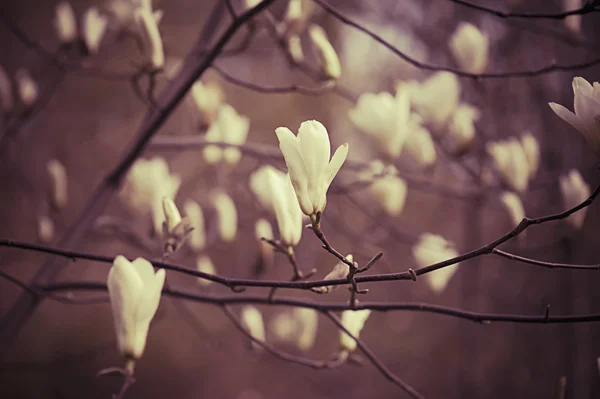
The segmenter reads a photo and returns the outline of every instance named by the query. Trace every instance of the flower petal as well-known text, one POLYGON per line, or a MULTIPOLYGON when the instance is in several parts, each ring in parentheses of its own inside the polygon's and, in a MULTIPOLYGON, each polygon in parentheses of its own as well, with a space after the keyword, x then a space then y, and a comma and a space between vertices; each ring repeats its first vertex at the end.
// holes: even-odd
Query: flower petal
POLYGON ((279 141, 281 151, 284 157, 297 198, 303 212, 308 215, 313 214, 313 208, 307 190, 308 178, 304 162, 300 153, 299 144, 296 137, 288 128, 280 127, 275 131, 279 141))
POLYGON ((348 142, 338 147, 332 158, 330 162, 325 169, 324 174, 324 184, 325 182, 324 191, 326 192, 334 178, 345 161, 349 150, 348 142))
POLYGON ((320 122, 313 120, 303 122, 300 126, 298 136, 298 140, 300 144, 300 152, 306 168, 309 186, 316 181, 329 162, 330 150, 331 152, 328 132, 320 122))
POLYGON ((581 133, 584 134, 585 129, 584 125, 578 117, 572 112, 562 105, 550 101, 549 105, 556 114, 562 119, 568 123, 576 129, 581 133))

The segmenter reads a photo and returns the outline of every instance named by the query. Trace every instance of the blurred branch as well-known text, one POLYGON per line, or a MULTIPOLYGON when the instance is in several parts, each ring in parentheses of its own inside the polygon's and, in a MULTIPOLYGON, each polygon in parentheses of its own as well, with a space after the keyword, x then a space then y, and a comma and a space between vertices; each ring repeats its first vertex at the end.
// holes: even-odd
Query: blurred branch
POLYGON ((554 269, 554 268, 567 269, 590 270, 600 270, 600 264, 590 265, 567 264, 565 263, 557 263, 542 261, 529 258, 517 255, 495 248, 492 251, 493 254, 509 259, 516 261, 549 268, 554 269))
POLYGON ((503 18, 514 18, 537 19, 563 19, 572 15, 583 15, 585 14, 599 12, 598 5, 598 1, 591 0, 578 9, 557 13, 529 13, 507 12, 502 11, 490 8, 463 0, 447 0, 447 1, 476 10, 503 18))

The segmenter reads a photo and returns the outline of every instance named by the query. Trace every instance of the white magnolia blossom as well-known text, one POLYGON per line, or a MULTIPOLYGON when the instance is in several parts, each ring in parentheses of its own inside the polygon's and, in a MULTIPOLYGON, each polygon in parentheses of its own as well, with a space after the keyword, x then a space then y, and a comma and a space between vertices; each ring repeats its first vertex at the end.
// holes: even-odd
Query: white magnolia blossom
POLYGON ((386 165, 380 160, 375 160, 370 163, 370 169, 361 174, 360 178, 364 180, 372 182, 369 186, 369 191, 371 195, 389 216, 395 217, 401 214, 405 206, 407 194, 407 185, 405 181, 396 175, 398 172, 394 165, 386 165))
POLYGON ((121 353, 125 358, 137 360, 144 354, 149 326, 158 308, 165 279, 165 272, 162 268, 155 273, 152 264, 143 258, 138 258, 131 262, 124 257, 120 255, 115 258, 108 275, 107 283, 118 344, 121 353))
POLYGON ((309 28, 309 35, 317 58, 325 75, 331 79, 338 79, 341 75, 341 65, 337 54, 334 48, 328 39, 325 30, 321 27, 313 23, 309 28))
POLYGON ((420 127, 409 133, 404 144, 403 151, 410 155, 412 158, 420 168, 426 168, 431 166, 436 163, 437 156, 434 142, 429 131, 425 127, 420 127))
MULTIPOLYGON (((503 204, 506 208, 509 214, 513 227, 516 227, 522 220, 525 216, 524 206, 520 197, 516 194, 512 192, 503 192, 500 198, 503 204)), ((517 237, 525 237, 526 230, 524 231, 517 237)))
MULTIPOLYGON (((324 281, 346 278, 349 272, 349 266, 343 262, 339 261, 328 274, 324 277, 324 281)), ((321 293, 328 293, 335 289, 339 287, 339 285, 328 286, 316 287, 312 289, 314 292, 321 293)), ((353 255, 349 253, 346 257, 346 260, 353 262, 353 255)))
POLYGON ((138 33, 134 15, 137 8, 144 8, 150 11, 157 23, 159 23, 164 13, 162 10, 153 11, 152 0, 112 0, 108 3, 107 7, 112 17, 112 24, 115 29, 120 30, 127 30, 138 33))
POLYGON ((302 215, 296 194, 289 175, 276 169, 269 165, 260 168, 251 175, 250 180, 250 187, 264 207, 272 212, 276 217, 281 241, 287 245, 292 246, 296 246, 301 238, 303 228, 302 215))
POLYGON ((581 133, 598 156, 600 156, 600 83, 594 82, 592 86, 588 81, 581 77, 574 77, 572 84, 574 95, 574 113, 570 111, 562 105, 552 102, 548 104, 557 115, 576 129, 581 133))
POLYGON ((287 43, 286 48, 293 61, 296 63, 302 63, 305 59, 301 41, 300 36, 296 35, 292 35, 287 39, 287 43))
POLYGON ((206 231, 204 214, 199 204, 195 201, 190 199, 185 202, 183 208, 190 225, 193 229, 189 234, 188 242, 191 248, 196 251, 202 250, 206 245, 206 231))
POLYGON ((397 158, 401 153, 407 137, 412 132, 420 127, 420 119, 417 115, 410 112, 410 92, 404 87, 399 87, 395 97, 386 92, 361 94, 354 108, 349 111, 348 115, 352 123, 359 129, 375 138, 382 151, 392 158, 397 158))
POLYGON ((284 312, 280 313, 274 318, 270 324, 270 329, 274 334, 276 339, 282 342, 289 342, 295 344, 301 351, 307 351, 313 347, 317 336, 318 328, 318 314, 314 309, 302 308, 295 308, 290 312, 284 312))
POLYGON ((171 198, 163 197, 163 209, 165 216, 165 222, 166 230, 170 233, 175 230, 176 227, 181 223, 182 219, 181 215, 177 207, 171 198))
POLYGON ((456 108, 452 114, 448 123, 447 134, 445 137, 449 151, 455 154, 460 154, 471 148, 474 140, 476 131, 475 122, 479 120, 481 116, 481 113, 479 109, 471 105, 465 103, 461 103, 456 108))
POLYGON ((285 29, 285 37, 289 39, 293 36, 297 37, 302 33, 313 14, 316 6, 312 0, 289 0, 284 19, 285 29))
POLYGON ((60 209, 65 208, 68 202, 68 180, 66 168, 61 162, 55 159, 51 159, 47 164, 47 170, 51 180, 52 188, 52 198, 54 206, 60 209))
POLYGON ((73 9, 71 5, 68 1, 62 1, 56 5, 54 24, 59 41, 66 44, 76 41, 78 37, 76 17, 73 9))
MULTIPOLYGON (((247 117, 239 114, 231 105, 225 104, 219 109, 216 121, 210 125, 205 137, 206 141, 211 142, 222 142, 235 145, 243 145, 246 141, 248 134, 251 120, 247 117)), ((209 145, 204 148, 203 154, 205 161, 209 164, 214 164, 219 162, 223 159, 226 163, 233 166, 237 164, 241 157, 241 152, 238 148, 228 147, 223 149, 214 145, 209 145)))
POLYGON ((255 222, 255 236, 259 242, 261 261, 261 266, 265 269, 269 269, 273 267, 274 261, 274 248, 268 243, 262 240, 263 238, 271 240, 274 239, 273 230, 271 225, 269 221, 263 218, 260 219, 255 222))
POLYGON ((175 198, 181 184, 181 179, 178 175, 170 174, 167 162, 162 158, 156 157, 152 159, 139 159, 136 161, 127 175, 125 182, 120 194, 121 198, 131 211, 142 213, 151 213, 155 234, 162 234, 162 226, 165 219, 162 203, 164 197, 175 198))
POLYGON ((47 215, 43 215, 38 217, 38 238, 42 243, 46 244, 51 242, 54 238, 55 232, 55 228, 53 220, 47 215))
POLYGON ((460 22, 449 41, 449 47, 460 68, 467 72, 475 74, 480 74, 484 72, 488 65, 489 57, 489 39, 487 35, 483 33, 474 25, 470 23, 460 22))
MULTIPOLYGON (((560 190, 565 210, 570 209, 580 204, 588 198, 591 194, 590 186, 584 180, 578 170, 572 169, 565 175, 559 177, 560 190)), ((565 221, 575 229, 581 229, 584 223, 588 208, 586 207, 570 215, 565 221)))
POLYGON ((435 129, 442 129, 445 125, 459 103, 461 89, 457 76, 449 72, 443 71, 432 74, 429 78, 422 82, 418 82, 413 80, 406 82, 400 82, 397 86, 406 86, 410 93, 410 99, 411 105, 421 117, 424 123, 431 125, 435 129))
MULTIPOLYGON (((347 329, 349 333, 356 338, 360 338, 360 333, 372 311, 368 309, 358 310, 359 311, 351 310, 347 310, 342 313, 341 321, 343 326, 347 329)), ((357 345, 353 338, 344 331, 340 329, 340 345, 342 351, 352 352, 356 349, 357 345)))
POLYGON ((525 153, 527 159, 529 171, 529 178, 532 179, 536 175, 539 168, 541 155, 540 147, 538 142, 536 138, 529 132, 525 132, 521 138, 521 143, 525 153))
POLYGON ((171 198, 167 197, 163 197, 162 203, 165 220, 163 223, 162 231, 163 235, 165 253, 170 254, 176 252, 185 242, 189 234, 193 229, 187 218, 182 218, 179 210, 171 198))
MULTIPOLYGON (((412 253, 419 267, 424 267, 450 259, 458 256, 458 252, 446 239, 441 236, 429 233, 425 233, 421 235, 419 240, 412 249, 412 253)), ((450 280, 458 269, 458 263, 453 265, 447 266, 424 275, 420 278, 424 278, 432 290, 437 293, 443 292, 450 280)))
POLYGON ((223 192, 219 191, 212 196, 212 203, 217 213, 219 237, 226 242, 230 242, 236 239, 238 229, 238 217, 236 205, 230 196, 223 192))
MULTIPOLYGON (((261 313, 256 307, 251 305, 247 305, 242 308, 241 316, 241 320, 242 324, 249 334, 255 339, 261 342, 266 342, 266 337, 265 328, 263 318, 261 313)), ((252 342, 252 346, 256 351, 263 348, 255 342, 252 342)))
POLYGON ((97 7, 93 6, 86 10, 82 18, 82 35, 87 49, 90 54, 97 54, 108 25, 108 18, 100 13, 97 7))
MULTIPOLYGON (((210 257, 206 255, 201 255, 196 258, 196 269, 200 272, 206 273, 207 274, 216 275, 216 269, 210 257)), ((206 287, 210 286, 213 282, 204 278, 198 277, 197 281, 199 285, 206 287)))
POLYGON ((192 99, 202 118, 203 122, 210 126, 217 118, 220 109, 223 104, 224 94, 220 84, 215 81, 211 81, 204 83, 199 80, 192 85, 191 92, 192 99))
POLYGON ((24 106, 28 108, 32 106, 37 100, 39 95, 39 89, 37 83, 33 79, 27 70, 23 69, 19 69, 16 74, 17 89, 21 102, 24 106))
POLYGON ((276 129, 276 134, 279 141, 280 148, 285 160, 289 173, 300 207, 304 213, 309 216, 323 211, 327 203, 326 194, 331 183, 346 159, 348 152, 348 144, 346 143, 338 147, 330 161, 330 145, 328 132, 320 122, 313 120, 302 122, 297 137, 287 127, 280 127, 276 129))
MULTIPOLYGON (((567 29, 572 32, 576 34, 581 34, 582 18, 582 14, 576 14, 568 16, 564 19, 564 23, 567 29)), ((562 3, 564 11, 569 11, 578 10, 583 7, 583 0, 562 0, 562 3)))
POLYGON ((506 140, 502 140, 494 142, 488 142, 486 146, 487 151, 494 161, 494 165, 501 178, 510 188, 518 193, 522 193, 527 190, 531 174, 527 157, 525 150, 521 142, 517 138, 513 137, 506 140))
POLYGON ((137 7, 134 12, 134 18, 140 32, 143 44, 143 53, 147 60, 149 66, 154 70, 161 70, 164 66, 165 60, 163 44, 158 25, 158 23, 152 10, 147 7, 137 7))
POLYGON ((12 84, 8 74, 4 68, 0 64, 0 113, 10 112, 14 106, 14 101, 12 84))

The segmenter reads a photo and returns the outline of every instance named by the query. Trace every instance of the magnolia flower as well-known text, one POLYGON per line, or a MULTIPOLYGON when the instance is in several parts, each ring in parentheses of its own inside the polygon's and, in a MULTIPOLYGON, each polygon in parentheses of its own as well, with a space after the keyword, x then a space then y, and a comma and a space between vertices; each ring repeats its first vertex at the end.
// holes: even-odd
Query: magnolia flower
POLYGON ((287 39, 287 43, 286 48, 293 61, 298 64, 304 62, 304 54, 301 41, 300 36, 296 35, 292 35, 287 39))
POLYGON ((71 5, 68 1, 62 1, 56 5, 54 23, 59 41, 66 44, 76 41, 78 36, 76 19, 74 11, 71 5))
POLYGON ((147 336, 150 323, 158 308, 165 279, 165 272, 162 268, 155 273, 152 264, 143 258, 138 258, 131 262, 119 254, 115 259, 108 275, 107 283, 119 348, 122 355, 127 358, 137 360, 143 355, 146 344, 147 336))
POLYGON ((475 122, 479 120, 481 116, 481 112, 475 107, 464 103, 462 103, 456 107, 449 120, 446 139, 449 151, 455 154, 460 154, 467 150, 472 146, 475 136, 475 122))
MULTIPOLYGON (((428 233, 424 233, 412 250, 413 256, 420 267, 426 267, 458 256, 458 252, 441 236, 428 233)), ((458 264, 447 266, 424 275, 427 282, 431 289, 438 294, 444 291, 447 285, 457 270, 458 264)))
POLYGON ((536 174, 539 168, 541 154, 539 144, 536 138, 529 132, 525 132, 521 139, 521 143, 527 160, 529 171, 529 178, 532 179, 536 174))
POLYGON ((262 219, 257 220, 255 226, 255 236, 259 241, 261 260, 261 264, 262 268, 266 269, 270 269, 274 263, 274 251, 272 246, 268 243, 262 240, 263 238, 272 240, 274 237, 272 227, 270 223, 266 219, 262 219))
MULTIPOLYGON (((238 114, 232 106, 225 104, 219 110, 217 120, 211 125, 205 137, 206 141, 211 142, 222 142, 235 145, 243 145, 246 141, 249 131, 250 121, 248 117, 238 114)), ((222 149, 216 146, 209 145, 203 150, 204 158, 207 163, 212 164, 219 162, 223 158, 226 163, 233 166, 237 164, 242 156, 239 148, 229 147, 222 149)))
POLYGON ((292 184, 302 211, 309 216, 323 211, 326 205, 326 194, 331 183, 346 159, 348 151, 348 144, 346 143, 338 147, 330 161, 330 145, 328 132, 320 122, 313 120, 302 122, 297 137, 287 127, 280 127, 276 129, 277 138, 288 169, 292 184))
POLYGON ((19 97, 23 105, 28 108, 32 106, 38 99, 39 91, 37 84, 33 79, 27 70, 23 69, 19 69, 16 74, 16 78, 19 97))
POLYGON ((190 247, 196 251, 202 250, 206 244, 206 239, 205 220, 203 212, 199 204, 193 200, 187 200, 184 204, 183 208, 190 225, 193 229, 189 234, 188 240, 190 247))
POLYGON ((365 173, 361 175, 361 179, 372 182, 369 186, 369 191, 372 196, 389 216, 395 217, 401 214, 405 205, 407 193, 407 185, 405 181, 397 176, 397 169, 392 165, 385 166, 380 160, 375 160, 371 162, 370 169, 365 173))
POLYGON ((284 342, 290 342, 295 344, 301 351, 306 351, 313 347, 316 339, 318 327, 318 315, 315 310, 306 308, 296 308, 291 312, 284 312, 280 313, 274 318, 270 324, 270 329, 278 340, 284 342))
MULTIPOLYGON (((501 200, 508 212, 513 226, 517 226, 522 220, 525 216, 525 212, 523 204, 519 196, 512 192, 504 192, 501 196, 501 200)), ((524 231, 517 237, 525 237, 526 230, 524 231)))
POLYGON ((424 168, 432 166, 435 162, 437 157, 434 143, 430 133, 427 129, 421 127, 408 134, 403 149, 405 151, 413 158, 419 167, 424 168))
POLYGON ((141 213, 151 213, 155 234, 162 234, 162 226, 165 219, 164 211, 162 205, 163 197, 175 198, 181 184, 181 179, 178 175, 170 174, 168 164, 163 158, 156 157, 150 160, 144 159, 138 159, 134 164, 127 175, 120 196, 126 205, 133 211, 141 213))
POLYGON ((513 137, 509 139, 495 142, 488 142, 486 146, 487 153, 493 158, 495 167, 503 181, 512 189, 518 193, 522 193, 526 191, 528 186, 531 173, 527 156, 522 144, 518 139, 513 137))
MULTIPOLYGON (((358 339, 365 323, 371 314, 371 310, 366 309, 362 310, 347 310, 343 312, 341 320, 342 324, 352 336, 358 339)), ((340 329, 340 345, 342 351, 352 352, 356 349, 357 345, 353 338, 344 331, 340 329)))
POLYGON ((173 253, 181 247, 185 241, 188 235, 193 229, 190 225, 187 218, 182 218, 178 209, 173 200, 167 197, 163 197, 162 205, 165 218, 162 229, 163 235, 166 239, 165 244, 165 250, 167 254, 173 253))
MULTIPOLYGON (((582 177, 578 170, 572 168, 568 174, 560 176, 559 179, 560 189, 563 203, 566 209, 570 209, 580 204, 590 196, 591 192, 590 187, 582 177)), ((586 207, 570 215, 565 221, 575 229, 579 230, 583 225, 588 208, 586 207)))
MULTIPOLYGON (((265 342, 266 338, 265 329, 262 315, 256 307, 251 305, 248 305, 243 307, 241 314, 241 320, 242 324, 249 334, 255 339, 261 342, 265 342)), ((263 348, 255 342, 252 342, 252 347, 256 350, 263 348)))
POLYGON ((395 97, 385 91, 377 94, 371 93, 367 93, 361 94, 355 107, 349 111, 348 115, 352 123, 358 128, 366 133, 375 137, 380 147, 386 154, 392 158, 397 158, 401 152, 407 137, 411 132, 419 127, 419 120, 415 115, 410 113, 410 93, 404 88, 399 88, 396 93, 395 97))
POLYGON ((552 102, 548 104, 556 114, 580 132, 585 138, 596 154, 600 156, 600 83, 594 82, 592 86, 588 81, 581 77, 574 77, 572 84, 574 95, 574 113, 570 111, 562 105, 552 102))
POLYGON ((11 111, 14 106, 14 102, 12 84, 10 79, 5 69, 0 65, 0 112, 7 112, 11 111))
POLYGON ((52 195, 53 203, 57 208, 61 209, 66 207, 68 202, 68 180, 65 166, 59 161, 55 159, 51 159, 47 164, 47 170, 51 180, 52 186, 52 195))
POLYGON ((223 192, 218 192, 212 196, 212 202, 217 213, 219 230, 219 236, 224 241, 228 243, 236 239, 238 227, 238 219, 237 210, 234 202, 230 196, 223 192))
POLYGON ((134 12, 134 18, 140 32, 143 44, 143 51, 144 55, 147 59, 149 66, 154 70, 161 70, 164 66, 165 60, 163 44, 158 25, 158 23, 152 10, 147 7, 137 7, 134 12))
POLYGON ((456 75, 445 71, 437 72, 421 83, 414 81, 402 82, 398 83, 400 87, 404 86, 410 93, 411 106, 416 110, 425 123, 430 124, 435 130, 443 128, 459 103, 460 95, 460 85, 456 75))
MULTIPOLYGON (((206 255, 196 257, 196 269, 200 272, 208 274, 215 275, 216 273, 216 269, 210 257, 206 255)), ((206 287, 210 286, 213 282, 204 278, 198 277, 197 281, 199 285, 206 287)))
POLYGON ((289 39, 290 37, 295 36, 297 37, 304 29, 315 10, 315 5, 312 0, 289 0, 284 19, 285 29, 285 37, 289 39))
POLYGON ((146 8, 153 16, 157 23, 159 23, 164 13, 162 10, 153 11, 152 6, 152 0, 111 0, 107 6, 108 10, 111 14, 113 21, 112 21, 115 28, 119 30, 137 30, 134 13, 137 8, 146 8))
POLYGON ((203 122, 210 126, 216 119, 220 109, 223 104, 224 94, 220 85, 214 81, 210 81, 205 84, 202 81, 198 80, 193 85, 191 89, 191 94, 193 101, 201 115, 203 122))
MULTIPOLYGON (((342 279, 346 278, 349 272, 349 266, 341 261, 336 264, 330 272, 325 276, 324 280, 326 281, 338 279, 342 279)), ((338 287, 338 285, 331 286, 316 287, 311 290, 314 292, 321 293, 325 294, 330 292, 338 287)), ((347 254, 346 258, 349 262, 353 262, 353 254, 347 254)))
POLYGON ((103 37, 105 33, 108 23, 107 17, 101 14, 96 6, 92 6, 84 13, 82 25, 83 29, 82 35, 87 49, 90 54, 97 54, 103 37))
POLYGON ((338 55, 328 39, 326 34, 323 28, 313 23, 309 28, 309 35, 318 60, 325 75, 331 79, 338 79, 341 75, 341 67, 338 55))
POLYGON ((461 22, 458 26, 450 39, 449 44, 450 49, 454 57, 461 68, 466 71, 475 74, 480 74, 484 72, 488 64, 488 52, 489 40, 488 36, 483 33, 474 25, 470 23, 461 22))
MULTIPOLYGON (((564 19, 564 23, 567 29, 572 32, 576 34, 581 34, 582 16, 581 14, 576 14, 568 16, 564 19)), ((583 0, 562 0, 563 7, 564 11, 568 11, 579 10, 583 7, 583 0)))
POLYGON ((49 243, 53 240, 55 232, 55 228, 53 220, 49 216, 43 215, 38 218, 38 239, 43 243, 49 243))

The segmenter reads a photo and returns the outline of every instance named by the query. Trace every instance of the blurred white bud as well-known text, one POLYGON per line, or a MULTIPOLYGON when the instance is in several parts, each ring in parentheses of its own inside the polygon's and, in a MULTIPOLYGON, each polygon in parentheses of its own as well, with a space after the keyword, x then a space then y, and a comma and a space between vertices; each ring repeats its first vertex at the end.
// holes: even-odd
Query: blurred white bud
POLYGON ((297 322, 296 320, 291 312, 283 312, 276 315, 272 320, 270 324, 270 330, 274 335, 276 340, 282 342, 292 342, 295 338, 296 333, 297 329, 297 322))
POLYGON ((193 84, 191 91, 191 95, 195 105, 200 113, 203 122, 210 126, 217 118, 219 110, 223 104, 224 94, 220 84, 214 81, 208 81, 206 84, 199 80, 193 84))
POLYGON ((290 312, 287 311, 277 314, 270 324, 270 329, 278 341, 292 343, 298 347, 301 351, 307 351, 313 347, 315 342, 318 330, 318 315, 315 310, 306 308, 295 308, 290 312))
MULTIPOLYGON (((563 203, 566 209, 564 210, 570 209, 578 205, 587 199, 591 194, 590 186, 584 180, 578 170, 572 169, 565 175, 560 176, 559 179, 560 189, 563 203)), ((581 229, 584 223, 588 208, 586 207, 570 215, 566 220, 567 223, 577 230, 581 229)))
POLYGON ((53 220, 49 216, 43 215, 38 218, 38 238, 43 244, 49 243, 53 240, 55 232, 55 228, 53 220))
POLYGON ((165 60, 163 43, 155 16, 151 9, 144 7, 138 7, 134 12, 134 17, 142 38, 144 48, 143 51, 149 65, 154 70, 161 70, 164 66, 165 60))
POLYGON ((247 10, 252 9, 262 2, 262 0, 245 0, 243 1, 244 9, 247 10))
POLYGON ((264 269, 270 269, 274 263, 274 250, 272 246, 268 243, 262 240, 262 238, 271 240, 275 238, 274 237, 272 227, 270 223, 266 219, 262 218, 257 220, 255 226, 255 236, 259 241, 261 259, 264 269))
POLYGON ((480 74, 484 72, 488 65, 489 39, 487 35, 483 33, 474 25, 470 23, 462 22, 458 25, 449 42, 450 49, 454 57, 462 70, 475 74, 480 74))
POLYGON ((525 151, 521 142, 516 138, 513 137, 506 140, 502 140, 494 142, 487 142, 486 149, 488 153, 493 159, 495 167, 505 184, 518 193, 523 193, 527 190, 531 173, 530 172, 529 165, 525 151))
POLYGON ((481 116, 481 113, 478 108, 461 102, 455 109, 450 118, 448 125, 448 131, 446 136, 446 140, 449 151, 454 154, 460 154, 466 151, 472 147, 476 131, 475 126, 475 122, 479 120, 481 116))
POLYGON ((83 30, 82 35, 87 49, 90 54, 97 54, 99 50, 101 42, 105 34, 108 23, 108 18, 100 13, 97 7, 93 6, 86 10, 83 16, 82 28, 83 30))
POLYGON ((178 175, 170 174, 167 162, 162 158, 156 157, 151 159, 138 159, 134 164, 127 175, 123 186, 120 193, 120 197, 130 210, 139 213, 150 213, 152 217, 154 230, 156 234, 162 234, 162 226, 165 219, 162 203, 162 197, 175 198, 181 184, 181 179, 178 175))
MULTIPOLYGON (((326 281, 338 279, 342 279, 346 278, 349 272, 349 266, 343 262, 339 261, 333 268, 325 277, 324 280, 326 281)), ((339 285, 335 285, 329 286, 316 287, 312 289, 314 292, 321 293, 325 294, 330 292, 339 287, 339 285)), ((353 262, 353 255, 349 253, 346 257, 347 261, 353 262)))
POLYGON ((163 15, 163 10, 152 11, 152 0, 113 0, 108 3, 107 8, 111 15, 113 29, 134 31, 138 34, 134 14, 135 10, 140 7, 149 10, 152 14, 157 23, 159 23, 163 15))
POLYGON ((76 19, 74 11, 71 5, 68 1, 62 1, 56 5, 54 24, 59 41, 67 44, 76 41, 78 36, 76 19))
MULTIPOLYGON (((201 255, 196 258, 196 269, 200 272, 206 273, 207 274, 216 275, 216 269, 210 257, 206 255, 201 255)), ((197 279, 198 284, 202 286, 207 287, 211 285, 213 281, 198 277, 200 278, 197 279)))
MULTIPOLYGON (((234 145, 243 145, 246 141, 248 134, 250 125, 250 121, 248 117, 239 114, 231 105, 225 104, 219 109, 217 119, 210 127, 205 137, 208 142, 222 142, 234 145)), ((237 148, 229 147, 222 149, 216 146, 208 145, 203 152, 204 158, 207 163, 212 164, 219 162, 223 159, 228 164, 232 166, 236 165, 239 161, 241 157, 241 151, 237 148)))
POLYGON ((540 147, 538 142, 536 138, 529 132, 525 132, 521 138, 521 143, 525 153, 528 162, 529 172, 529 178, 532 179, 534 178, 539 168, 541 154, 540 153, 540 147))
POLYGON ((276 129, 276 133, 281 151, 284 157, 295 193, 300 207, 304 213, 309 216, 323 211, 327 203, 326 194, 330 185, 346 159, 348 152, 348 144, 340 144, 330 161, 330 146, 329 135, 325 127, 319 121, 310 120, 301 123, 297 137, 287 127, 280 127, 276 129))
POLYGON ((146 345, 147 336, 150 323, 158 308, 165 279, 165 272, 162 268, 155 273, 152 264, 143 258, 138 258, 131 262, 124 257, 120 255, 115 258, 109 273, 107 283, 119 349, 124 357, 137 360, 143 355, 146 345))
MULTIPOLYGON (((525 212, 524 207, 522 201, 518 195, 512 192, 504 192, 501 196, 501 200, 508 212, 512 223, 513 227, 517 226, 525 216, 525 212)), ((524 231, 517 237, 525 237, 526 231, 524 231)))
POLYGON ((53 203, 57 208, 61 209, 66 207, 68 203, 68 180, 66 168, 61 162, 55 159, 51 159, 47 164, 47 170, 51 180, 52 188, 52 197, 53 203))
POLYGON ((289 0, 284 19, 285 29, 285 37, 289 39, 292 36, 298 36, 304 29, 307 23, 313 14, 316 6, 312 0, 289 0))
POLYGON ((232 198, 224 192, 218 192, 212 196, 212 202, 217 214, 219 230, 219 237, 225 242, 230 242, 236 239, 238 228, 238 216, 236 206, 232 198))
POLYGON ((430 167, 436 162, 437 156, 434 143, 430 133, 426 128, 421 127, 408 134, 403 150, 411 156, 419 167, 424 168, 430 167))
POLYGON ((182 219, 179 211, 172 199, 167 197, 163 197, 163 209, 165 216, 165 220, 167 231, 171 232, 181 223, 182 219))
POLYGON ((341 65, 337 54, 334 48, 328 39, 326 34, 323 28, 313 23, 309 28, 309 35, 317 58, 324 74, 331 79, 338 79, 341 75, 341 65))
POLYGON ((574 113, 570 111, 562 105, 552 102, 548 104, 557 115, 576 129, 582 134, 598 157, 600 154, 600 83, 594 82, 592 86, 588 81, 581 77, 575 77, 572 82, 574 94, 574 113))
POLYGON ((404 180, 397 176, 388 174, 382 177, 376 177, 369 188, 371 194, 389 216, 394 217, 399 216, 402 212, 406 203, 407 193, 407 185, 404 180))
POLYGON ((443 71, 434 73, 427 79, 420 83, 413 80, 406 82, 400 82, 398 89, 405 85, 405 89, 409 90, 411 104, 426 124, 430 124, 436 130, 443 128, 459 103, 461 89, 457 76, 449 72, 443 71))
POLYGON ((183 208, 190 225, 194 229, 190 232, 188 241, 191 248, 196 251, 202 250, 206 244, 206 239, 205 220, 203 212, 199 204, 193 200, 187 200, 184 204, 183 208))
MULTIPOLYGON (((458 256, 458 252, 446 239, 441 236, 429 233, 425 233, 420 236, 419 240, 415 245, 412 250, 413 255, 419 267, 424 267, 450 259, 458 256)), ((419 278, 424 278, 432 290, 438 294, 444 291, 451 279, 457 270, 458 263, 425 274, 419 278)))
POLYGON ((18 91, 21 102, 25 107, 29 108, 37 101, 39 93, 38 85, 37 84, 26 69, 20 68, 16 73, 15 79, 16 77, 18 91))
MULTIPOLYGON (((371 313, 371 310, 366 309, 362 310, 347 310, 342 312, 341 323, 348 331, 353 336, 358 339, 365 324, 371 313)), ((357 346, 357 344, 352 337, 348 335, 344 330, 340 330, 340 342, 341 350, 351 352, 355 350, 357 346)))
MULTIPOLYGON (((568 16, 564 19, 564 23, 567 29, 572 32, 576 34, 581 34, 582 18, 582 14, 576 14, 568 16)), ((563 9, 565 12, 577 10, 581 9, 583 6, 583 0, 562 0, 563 9)))
MULTIPOLYGON (((251 305, 247 305, 242 308, 241 316, 241 320, 242 324, 247 331, 252 337, 261 342, 265 342, 266 338, 265 329, 262 314, 256 307, 251 305)), ((252 345, 255 350, 259 350, 263 348, 255 342, 252 342, 252 345)))
POLYGON ((189 234, 193 229, 189 222, 188 218, 182 218, 177 207, 171 198, 163 197, 162 205, 165 219, 162 230, 164 242, 164 248, 166 253, 169 254, 176 252, 185 242, 189 234))
POLYGON ((304 60, 304 54, 300 37, 297 35, 291 35, 287 40, 287 50, 292 59, 296 63, 302 63, 304 60))
POLYGON ((5 69, 0 65, 0 113, 6 113, 11 111, 14 106, 14 102, 13 91, 11 80, 8 75, 5 69))

